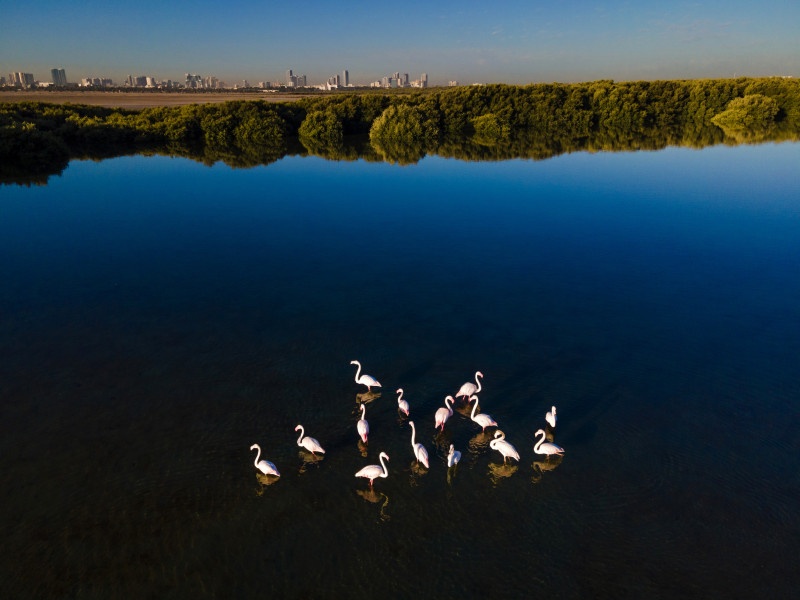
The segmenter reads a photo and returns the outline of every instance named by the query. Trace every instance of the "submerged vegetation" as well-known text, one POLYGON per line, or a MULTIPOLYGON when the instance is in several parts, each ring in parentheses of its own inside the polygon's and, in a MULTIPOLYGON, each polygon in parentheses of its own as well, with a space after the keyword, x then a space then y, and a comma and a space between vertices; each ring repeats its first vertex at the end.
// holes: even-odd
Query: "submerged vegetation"
POLYGON ((303 99, 284 103, 238 100, 225 103, 148 108, 136 111, 68 104, 59 105, 33 102, 0 103, 0 183, 45 183, 49 175, 60 173, 72 158, 102 158, 140 152, 184 156, 210 164, 220 161, 237 168, 269 163, 290 154, 311 154, 338 160, 367 159, 409 164, 430 153, 464 160, 545 159, 565 152, 658 149, 673 145, 699 147, 715 144, 800 138, 800 80, 772 78, 730 80, 705 80, 634 82, 600 81, 576 84, 489 85, 427 90, 406 94, 353 93, 303 99))

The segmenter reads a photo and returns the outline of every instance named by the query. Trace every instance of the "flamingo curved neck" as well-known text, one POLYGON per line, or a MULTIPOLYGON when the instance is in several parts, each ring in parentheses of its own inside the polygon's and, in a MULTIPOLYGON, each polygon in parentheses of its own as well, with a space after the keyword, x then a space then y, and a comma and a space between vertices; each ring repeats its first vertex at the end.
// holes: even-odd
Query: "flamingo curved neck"
POLYGON ((383 460, 387 457, 386 456, 383 452, 379 457, 379 459, 381 466, 383 470, 381 477, 387 477, 388 475, 388 469, 385 464, 383 460))
POLYGON ((479 373, 481 372, 477 372, 475 376, 476 381, 477 385, 477 389, 476 392, 480 392, 481 390, 481 382, 479 378, 480 377, 482 377, 483 376, 479 373))
POLYGON ((254 466, 258 467, 258 462, 260 457, 261 451, 261 450, 260 446, 256 445, 257 453, 257 455, 254 461, 254 466))
POLYGON ((359 378, 361 369, 361 365, 360 362, 356 361, 353 363, 357 365, 357 371, 355 377, 355 382, 359 383, 359 378))
POLYGON ((478 403, 479 403, 477 396, 476 395, 475 403, 474 407, 473 407, 471 415, 471 418, 474 422, 476 415, 476 411, 478 407, 478 403))
POLYGON ((398 393, 398 402, 400 402, 402 400, 404 392, 401 388, 397 393, 398 393))
POLYGON ((301 425, 299 428, 300 430, 300 434, 297 440, 297 444, 300 445, 301 445, 301 441, 304 435, 304 429, 301 425))
POLYGON ((410 424, 412 428, 412 437, 411 444, 412 442, 412 447, 415 446, 415 427, 413 422, 410 422, 410 424))
POLYGON ((445 399, 445 406, 449 412, 450 415, 454 414, 453 413, 453 409, 451 408, 451 404, 454 400, 451 396, 447 396, 445 399))
POLYGON ((540 430, 536 435, 538 439, 539 434, 541 434, 541 439, 538 440, 534 447, 534 452, 539 453, 540 448, 545 438, 545 432, 540 430))
POLYGON ((361 406, 361 419, 363 420, 365 417, 365 406, 363 403, 361 406))

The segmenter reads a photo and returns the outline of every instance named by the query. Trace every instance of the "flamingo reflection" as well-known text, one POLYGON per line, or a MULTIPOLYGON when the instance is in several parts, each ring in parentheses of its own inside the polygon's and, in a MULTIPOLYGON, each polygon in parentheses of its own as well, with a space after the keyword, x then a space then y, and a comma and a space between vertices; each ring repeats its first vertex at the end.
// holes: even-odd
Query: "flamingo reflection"
POLYGON ((266 486, 270 486, 280 481, 279 477, 272 475, 266 475, 262 473, 256 473, 256 479, 261 485, 257 492, 256 491, 257 495, 262 495, 266 486))
POLYGON ((387 512, 388 502, 389 504, 389 498, 386 494, 379 492, 373 488, 368 488, 366 489, 357 489, 356 493, 366 501, 372 504, 380 505, 379 517, 383 522, 390 518, 387 512))
POLYGON ((493 439, 493 435, 487 432, 481 431, 471 438, 468 444, 469 452, 472 454, 480 454, 485 453, 488 448, 490 443, 493 439))
POLYGON ((543 477, 545 472, 549 472, 555 470, 561 463, 564 457, 559 455, 555 459, 551 460, 548 459, 540 461, 534 461, 532 464, 533 473, 531 481, 534 483, 539 483, 543 477))
POLYGON ((497 484, 502 480, 511 477, 519 468, 517 464, 511 463, 504 463, 500 464, 496 463, 489 463, 488 468, 489 476, 493 484, 497 484))
POLYGON ((356 393, 356 402, 360 404, 366 404, 372 402, 377 399, 380 398, 381 394, 379 391, 366 391, 368 392, 356 393))
POLYGON ((307 472, 308 468, 315 467, 324 459, 324 455, 319 455, 315 454, 303 449, 298 452, 298 455, 302 463, 299 470, 300 475, 307 472))

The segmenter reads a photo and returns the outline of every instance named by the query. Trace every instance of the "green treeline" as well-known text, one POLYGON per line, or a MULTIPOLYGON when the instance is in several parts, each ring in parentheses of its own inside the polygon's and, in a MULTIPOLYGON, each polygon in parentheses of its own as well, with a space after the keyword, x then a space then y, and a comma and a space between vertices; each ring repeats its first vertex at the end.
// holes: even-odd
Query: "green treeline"
POLYGON ((407 165, 430 153, 467 160, 544 159, 564 152, 657 149, 673 145, 701 147, 713 144, 786 139, 797 140, 800 133, 800 80, 780 78, 741 78, 733 80, 694 80, 621 82, 603 81, 575 84, 492 85, 434 89, 404 94, 353 93, 307 98, 282 104, 259 100, 149 108, 137 111, 64 104, 0 102, 0 182, 38 182, 63 169, 71 158, 97 158, 142 152, 184 156, 210 164, 219 161, 238 167, 266 164, 291 154, 312 154, 338 160, 384 160, 407 165))

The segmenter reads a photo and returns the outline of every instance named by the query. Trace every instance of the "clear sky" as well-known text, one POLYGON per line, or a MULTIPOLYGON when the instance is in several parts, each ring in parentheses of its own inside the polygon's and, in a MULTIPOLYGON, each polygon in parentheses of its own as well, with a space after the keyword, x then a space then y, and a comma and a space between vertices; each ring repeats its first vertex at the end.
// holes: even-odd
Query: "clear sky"
POLYGON ((780 75, 800 76, 800 0, 727 0, 651 2, 644 0, 549 0, 461 0, 407 0, 396 3, 355 0, 263 0, 256 2, 237 0, 27 0, 0 0, 0 74, 28 71, 41 81, 50 81, 50 68, 64 67, 69 81, 105 75, 120 83, 129 74, 183 81, 185 73, 215 76, 230 85, 242 82, 283 81, 286 69, 308 76, 308 84, 322 83, 329 76, 348 68, 352 83, 365 84, 397 71, 416 79, 424 71, 432 84, 488 82, 518 83, 564 81, 663 79, 780 75))

